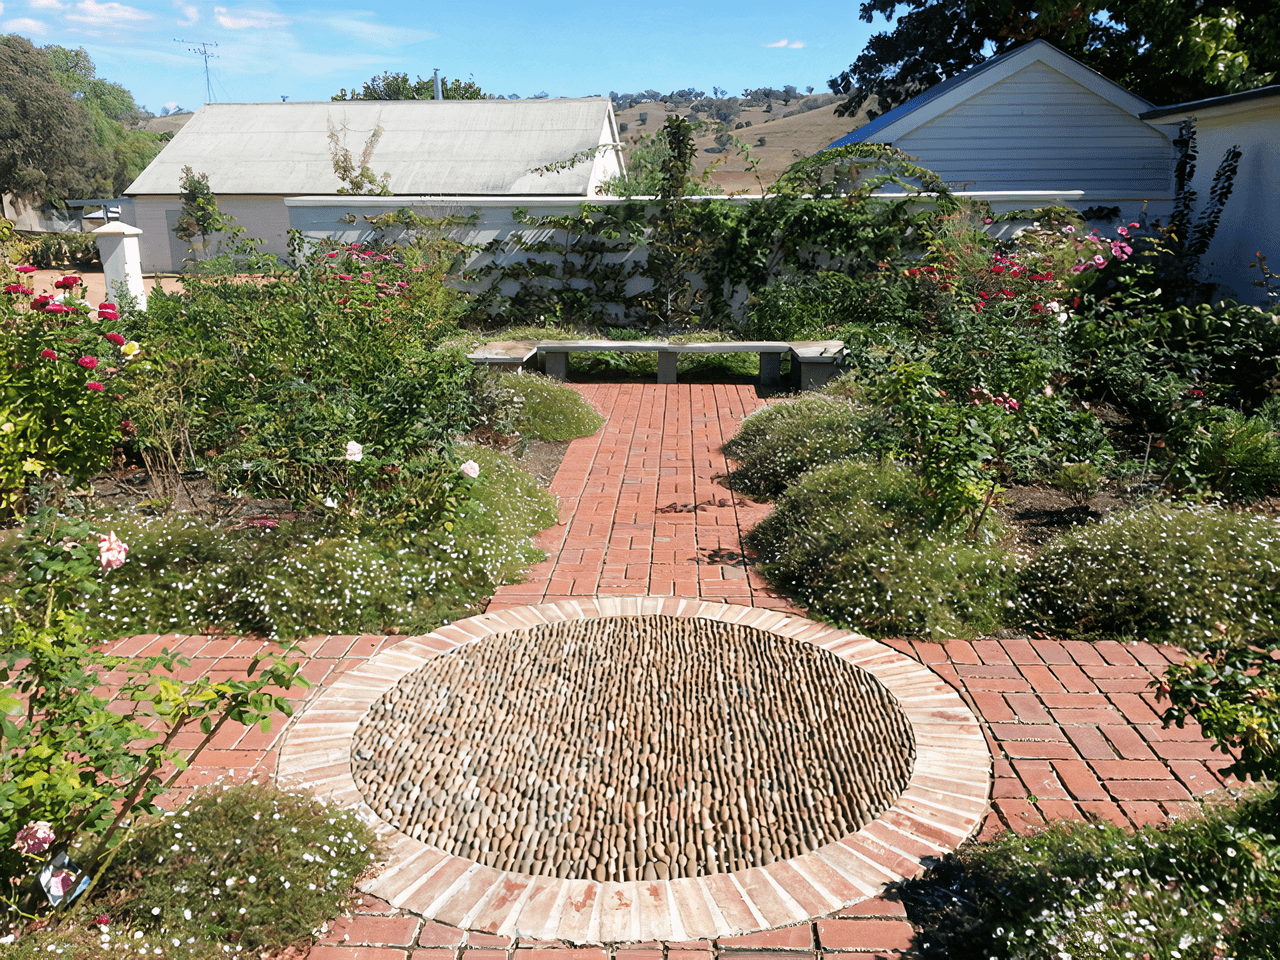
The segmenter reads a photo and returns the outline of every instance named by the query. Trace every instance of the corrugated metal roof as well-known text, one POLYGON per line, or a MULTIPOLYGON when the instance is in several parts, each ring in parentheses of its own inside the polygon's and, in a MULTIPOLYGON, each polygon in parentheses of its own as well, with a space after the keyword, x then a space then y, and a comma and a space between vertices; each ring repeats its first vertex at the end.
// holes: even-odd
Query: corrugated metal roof
POLYGON ((214 194, 281 195, 335 193, 344 185, 334 173, 329 140, 330 122, 357 163, 370 134, 380 126, 383 130, 368 165, 375 174, 390 174, 389 187, 396 194, 496 195, 513 194, 586 195, 592 168, 590 161, 541 177, 532 169, 565 160, 600 143, 611 104, 606 98, 581 99, 442 101, 355 101, 295 103, 213 104, 202 107, 124 193, 128 195, 176 195, 183 166, 207 175, 214 194))

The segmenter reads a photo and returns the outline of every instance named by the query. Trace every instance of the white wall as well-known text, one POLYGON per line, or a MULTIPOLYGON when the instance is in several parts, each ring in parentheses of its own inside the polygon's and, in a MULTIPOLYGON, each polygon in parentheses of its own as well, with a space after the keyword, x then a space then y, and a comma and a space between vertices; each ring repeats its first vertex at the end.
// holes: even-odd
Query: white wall
MULTIPOLYGON (((1196 111, 1198 150, 1196 174, 1192 184, 1198 195, 1196 214, 1205 207, 1215 171, 1227 150, 1237 144, 1243 152, 1232 194, 1225 205, 1215 238, 1202 262, 1206 278, 1220 285, 1219 294, 1253 305, 1262 305, 1265 293, 1251 283, 1261 277, 1258 269, 1247 269, 1259 251, 1268 257, 1268 267, 1280 273, 1280 96, 1196 111)), ((1181 118, 1161 118, 1161 124, 1171 120, 1176 124, 1181 118)))
POLYGON ((1166 136, 1146 123, 1044 63, 1035 62, 892 142, 955 189, 981 191, 1063 190, 1084 191, 1078 203, 1081 207, 1121 205, 1128 209, 1144 200, 1167 199, 1171 194, 1174 151, 1166 136))
MULTIPOLYGON (((121 219, 144 230, 140 241, 143 273, 177 273, 183 270, 185 259, 190 255, 188 244, 178 239, 174 233, 181 208, 181 201, 177 196, 135 198, 121 211, 121 219)), ((281 196, 228 196, 217 198, 219 209, 245 230, 244 236, 265 241, 258 249, 284 258, 288 253, 288 214, 281 196)))

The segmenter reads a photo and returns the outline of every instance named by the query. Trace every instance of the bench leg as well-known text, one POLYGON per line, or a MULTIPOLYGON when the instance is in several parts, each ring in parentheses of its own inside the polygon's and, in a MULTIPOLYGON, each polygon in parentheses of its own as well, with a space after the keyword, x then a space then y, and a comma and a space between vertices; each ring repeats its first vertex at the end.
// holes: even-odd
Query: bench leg
POLYGON ((658 354, 658 384, 677 384, 677 353, 672 353, 663 352, 658 354))
POLYGON ((543 354, 545 365, 546 376, 561 380, 567 380, 567 362, 568 354, 564 352, 547 352, 543 354))
POLYGON ((798 389, 804 391, 818 389, 825 385, 833 376, 836 371, 835 365, 832 361, 816 362, 800 362, 800 383, 798 389))
POLYGON ((781 354, 776 352, 765 353, 761 352, 759 356, 759 383, 761 387, 775 389, 781 387, 781 354))

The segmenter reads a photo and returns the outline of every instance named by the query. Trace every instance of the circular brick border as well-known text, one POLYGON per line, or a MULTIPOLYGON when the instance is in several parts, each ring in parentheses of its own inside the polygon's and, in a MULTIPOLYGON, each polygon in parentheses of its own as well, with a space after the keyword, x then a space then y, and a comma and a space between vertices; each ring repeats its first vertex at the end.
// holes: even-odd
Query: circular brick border
POLYGON ((298 718, 281 749, 277 777, 356 811, 374 825, 384 843, 387 863, 379 874, 360 885, 362 890, 406 910, 460 928, 536 940, 596 943, 709 939, 780 927, 822 916, 877 894, 886 884, 919 873, 924 862, 952 850, 977 829, 988 807, 992 759, 975 716, 946 683, 918 662, 874 640, 771 610, 695 600, 641 597, 601 598, 517 607, 462 620, 427 635, 407 638, 336 679, 298 718), (374 814, 352 781, 349 752, 357 724, 375 701, 405 676, 434 657, 479 638, 552 621, 649 615, 706 618, 744 625, 817 645, 874 675, 899 701, 915 733, 917 760, 906 790, 886 812, 862 829, 804 855, 745 870, 677 880, 603 882, 536 877, 496 870, 443 852, 401 833, 374 814))

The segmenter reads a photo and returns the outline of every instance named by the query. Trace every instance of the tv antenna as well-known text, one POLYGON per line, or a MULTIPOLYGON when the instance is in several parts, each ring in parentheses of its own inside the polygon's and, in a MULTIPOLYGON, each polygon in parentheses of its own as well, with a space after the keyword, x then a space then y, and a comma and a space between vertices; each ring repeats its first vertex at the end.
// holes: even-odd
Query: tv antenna
POLYGON ((188 50, 204 59, 206 79, 206 103, 214 102, 214 97, 212 91, 209 67, 209 60, 218 58, 217 54, 212 53, 210 49, 218 46, 217 42, 194 41, 174 38, 174 42, 189 44, 188 50))

